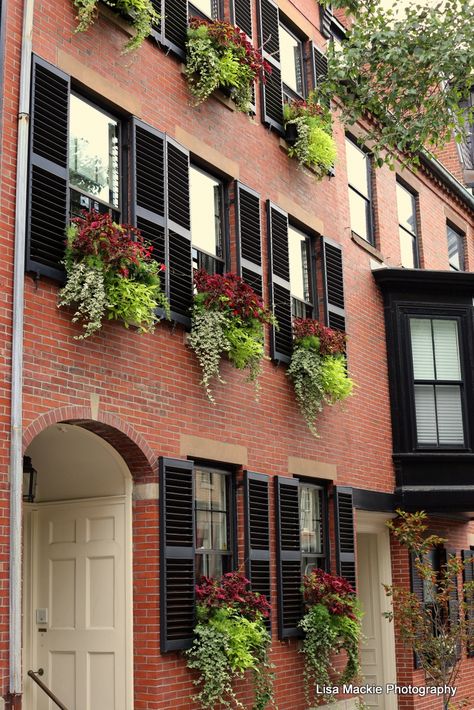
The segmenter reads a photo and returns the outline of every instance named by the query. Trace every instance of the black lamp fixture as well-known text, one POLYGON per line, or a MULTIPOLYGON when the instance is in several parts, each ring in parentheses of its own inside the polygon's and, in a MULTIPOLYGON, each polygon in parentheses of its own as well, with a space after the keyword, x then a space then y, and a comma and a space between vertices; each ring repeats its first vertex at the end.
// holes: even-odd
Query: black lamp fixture
POLYGON ((31 457, 27 456, 23 456, 23 502, 27 502, 31 503, 34 502, 36 490, 37 478, 37 470, 33 467, 31 457))

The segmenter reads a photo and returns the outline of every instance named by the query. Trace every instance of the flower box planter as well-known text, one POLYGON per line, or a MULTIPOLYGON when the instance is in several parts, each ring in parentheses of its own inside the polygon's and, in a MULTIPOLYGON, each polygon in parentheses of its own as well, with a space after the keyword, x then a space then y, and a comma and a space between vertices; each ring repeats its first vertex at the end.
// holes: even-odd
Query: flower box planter
POLYGON ((128 33, 131 37, 125 45, 123 53, 138 49, 146 37, 151 34, 153 27, 160 18, 153 5, 152 0, 102 0, 99 4, 99 0, 73 0, 74 5, 78 12, 77 18, 78 24, 75 31, 80 32, 88 30, 94 22, 99 12, 111 18, 115 15, 118 20, 117 24, 128 33), (131 25, 131 31, 127 31, 127 25, 131 25), (105 8, 109 8, 108 13, 105 8))
POLYGON ((289 146, 293 146, 296 142, 298 138, 298 130, 296 124, 292 123, 287 123, 285 127, 285 135, 284 137, 286 142, 289 146))
POLYGON ((306 101, 295 100, 284 105, 285 140, 288 145, 288 155, 297 159, 301 165, 312 170, 320 180, 327 175, 333 166, 336 156, 336 145, 332 135, 332 125, 330 111, 318 103, 314 93, 311 93, 306 101))

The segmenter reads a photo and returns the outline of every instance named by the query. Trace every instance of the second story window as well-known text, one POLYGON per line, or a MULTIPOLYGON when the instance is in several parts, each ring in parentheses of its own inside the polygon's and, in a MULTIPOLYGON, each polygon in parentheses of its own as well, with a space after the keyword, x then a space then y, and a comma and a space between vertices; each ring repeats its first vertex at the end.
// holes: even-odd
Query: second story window
POLYGON ((232 559, 230 493, 231 476, 230 472, 195 466, 195 513, 196 535, 196 580, 199 581, 202 576, 209 576, 218 577, 232 569, 232 559))
POLYGON ((190 166, 190 203, 193 268, 203 268, 209 273, 223 273, 224 267, 223 191, 224 189, 222 181, 194 166, 190 166))
POLYGON ((300 483, 299 492, 300 522, 300 534, 302 574, 309 574, 315 568, 326 569, 325 539, 326 535, 325 528, 325 512, 323 496, 324 488, 312 484, 300 483))
POLYGON ((295 36, 286 26, 280 23, 279 28, 280 59, 281 63, 281 76, 283 88, 284 99, 298 98, 304 96, 305 92, 304 74, 303 53, 302 41, 295 36))
POLYGON ((311 291, 311 258, 310 237, 295 228, 290 224, 288 228, 289 264, 291 295, 291 302, 292 316, 301 318, 312 317, 313 313, 313 307, 311 291))
POLYGON ((120 203, 119 194, 120 190, 119 159, 119 121, 107 113, 74 94, 70 95, 69 153, 69 179, 71 214, 78 215, 83 210, 95 210, 101 213, 110 212, 115 220, 120 220, 120 203))
POLYGON ((399 224, 400 251, 401 257, 401 266, 408 268, 419 268, 418 247, 418 233, 416 211, 416 196, 401 184, 398 181, 396 185, 397 195, 397 204, 399 224))
POLYGON ((463 384, 458 327, 458 320, 409 317, 413 373, 413 381, 417 445, 424 447, 463 447, 465 442, 463 416, 463 384))
POLYGON ((371 163, 370 156, 360 148, 356 144, 352 139, 348 137, 346 143, 347 175, 348 175, 349 191, 350 222, 352 231, 370 243, 374 244, 374 239, 372 223, 371 190, 371 163))
POLYGON ((193 16, 197 15, 206 19, 217 19, 221 17, 220 4, 219 0, 192 0, 194 1, 189 3, 189 15, 193 16))
POLYGON ((447 226, 447 237, 448 247, 449 263, 451 270, 458 271, 462 271, 465 269, 464 248, 464 235, 448 223, 447 226))

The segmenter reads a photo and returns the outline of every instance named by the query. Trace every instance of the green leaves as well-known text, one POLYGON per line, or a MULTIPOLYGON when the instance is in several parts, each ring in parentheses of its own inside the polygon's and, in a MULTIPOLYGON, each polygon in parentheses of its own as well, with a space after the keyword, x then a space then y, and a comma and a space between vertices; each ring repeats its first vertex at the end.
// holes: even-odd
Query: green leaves
MULTIPOLYGON (((140 47, 146 37, 151 34, 153 26, 160 18, 159 14, 155 10, 151 0, 103 0, 107 5, 130 21, 136 32, 134 36, 127 42, 123 51, 125 53, 136 49, 140 47)), ((98 14, 98 0, 73 0, 74 5, 78 11, 78 25, 75 32, 86 31, 93 23, 98 14)))

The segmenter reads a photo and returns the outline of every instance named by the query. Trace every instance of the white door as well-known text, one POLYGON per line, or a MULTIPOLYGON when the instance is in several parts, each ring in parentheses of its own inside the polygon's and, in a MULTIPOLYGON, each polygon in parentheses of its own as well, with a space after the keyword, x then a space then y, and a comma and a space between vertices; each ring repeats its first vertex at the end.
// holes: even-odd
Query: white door
MULTIPOLYGON (((111 503, 76 502, 42 506, 37 512, 37 528, 33 614, 33 627, 36 668, 44 668, 43 681, 66 706, 70 710, 127 710, 126 616, 125 511, 124 500, 111 503)), ((34 710, 53 710, 56 706, 37 688, 34 710)))

